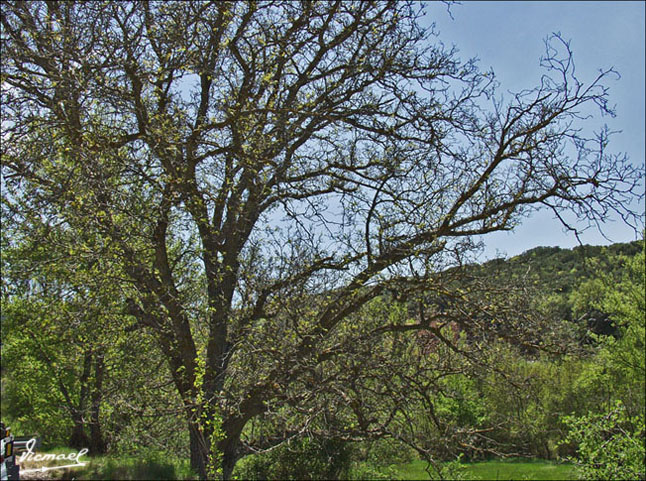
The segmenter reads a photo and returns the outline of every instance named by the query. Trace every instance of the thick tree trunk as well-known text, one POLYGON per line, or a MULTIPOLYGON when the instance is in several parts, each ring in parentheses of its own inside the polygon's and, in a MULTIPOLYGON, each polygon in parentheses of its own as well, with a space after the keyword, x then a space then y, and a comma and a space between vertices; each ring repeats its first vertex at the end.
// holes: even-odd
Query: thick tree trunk
POLYGON ((222 461, 221 465, 222 471, 222 480, 228 480, 232 479, 232 475, 235 465, 238 460, 237 450, 238 438, 233 440, 229 440, 225 443, 225 447, 222 453, 222 461))
POLYGON ((89 439, 84 429, 84 423, 82 419, 74 419, 74 425, 72 433, 70 437, 69 444, 72 448, 79 450, 85 448, 89 447, 89 439))
POLYGON ((200 479, 208 479, 207 473, 208 457, 208 450, 205 445, 205 441, 196 423, 189 421, 190 458, 192 470, 197 473, 200 479))
MULTIPOLYGON (((91 351, 84 352, 83 369, 79 380, 80 388, 78 405, 74 407, 71 406, 72 401, 67 394, 66 397, 71 408, 74 425, 72 433, 69 442, 70 446, 76 449, 80 449, 87 448, 89 444, 89 439, 85 431, 85 419, 89 390, 88 388, 92 362, 92 355, 91 351)), ((67 392, 61 382, 61 388, 65 394, 67 392)))
POLYGON ((214 474, 209 468, 209 464, 211 460, 211 456, 215 455, 219 465, 212 467, 219 470, 218 479, 231 480, 234 467, 239 458, 239 445, 240 433, 231 433, 217 444, 217 453, 213 453, 207 436, 204 435, 204 429, 200 429, 195 422, 189 422, 191 467, 198 475, 200 479, 214 479, 214 474))
POLYGON ((107 450, 105 442, 103 438, 99 419, 98 418, 98 410, 92 413, 92 418, 90 426, 89 452, 93 454, 105 454, 107 450))
POLYGON ((102 400, 102 388, 104 376, 104 359, 102 354, 95 361, 95 378, 94 389, 92 393, 91 406, 90 439, 90 452, 94 454, 104 454, 106 451, 106 446, 102 434, 100 419, 100 407, 102 400))

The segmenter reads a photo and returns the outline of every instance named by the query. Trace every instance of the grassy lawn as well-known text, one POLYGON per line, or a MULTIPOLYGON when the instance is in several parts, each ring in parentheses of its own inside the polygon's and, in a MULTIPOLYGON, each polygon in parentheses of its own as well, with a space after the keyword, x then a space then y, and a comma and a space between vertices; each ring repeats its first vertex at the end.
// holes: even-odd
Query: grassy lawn
MULTIPOLYGON (((147 454, 142 456, 120 456, 116 455, 106 456, 84 457, 80 460, 87 465, 79 467, 49 470, 43 473, 29 472, 44 466, 52 466, 68 464, 70 462, 56 461, 43 462, 25 461, 21 463, 21 479, 30 480, 71 480, 75 479, 92 480, 103 480, 107 479, 120 480, 175 480, 196 479, 190 469, 190 460, 164 457, 160 454, 147 454)), ((66 448, 57 448, 38 452, 38 454, 68 454, 76 451, 66 448)))
MULTIPOLYGON (((573 466, 566 464, 561 464, 539 460, 495 460, 462 464, 464 468, 464 474, 467 479, 504 480, 576 480, 576 474, 573 466)), ((398 479, 407 480, 424 480, 431 479, 425 471, 426 463, 422 461, 414 461, 404 465, 395 466, 398 479)))
MULTIPOLYGON (((48 471, 44 473, 26 473, 24 479, 41 479, 55 481, 73 479, 100 480, 104 479, 127 480, 149 479, 156 480, 196 479, 191 472, 188 460, 169 459, 159 455, 148 454, 143 456, 110 456, 86 457, 81 460, 87 463, 86 467, 48 471)), ((573 465, 555 463, 541 460, 495 460, 462 464, 464 478, 474 480, 576 480, 576 474, 573 465)), ((431 480, 425 470, 426 463, 422 461, 414 461, 406 464, 392 465, 390 473, 395 479, 406 480, 431 480)), ((33 469, 43 465, 43 463, 24 462, 21 469, 33 469)), ((50 452, 57 453, 66 453, 74 451, 64 448, 58 448, 50 452)), ((47 465, 54 465, 58 463, 47 463, 47 465)))
POLYGON ((190 460, 180 460, 149 455, 142 457, 130 456, 110 457, 106 456, 91 458, 87 467, 75 473, 77 479, 98 480, 110 479, 119 480, 171 480, 196 479, 190 469, 190 460))

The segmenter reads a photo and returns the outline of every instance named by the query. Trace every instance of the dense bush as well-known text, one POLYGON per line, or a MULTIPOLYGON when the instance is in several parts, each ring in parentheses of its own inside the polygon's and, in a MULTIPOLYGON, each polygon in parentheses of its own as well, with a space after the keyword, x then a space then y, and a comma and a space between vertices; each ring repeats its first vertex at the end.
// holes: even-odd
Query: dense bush
POLYGON ((349 443, 337 440, 308 438, 290 441, 269 452, 249 456, 237 464, 234 474, 243 479, 277 479, 288 480, 295 479, 300 480, 335 479, 346 478, 350 467, 351 459, 351 448, 349 443))
POLYGON ((644 250, 642 244, 642 252, 634 257, 620 259, 625 268, 622 277, 615 282, 608 275, 601 275, 597 288, 596 306, 608 313, 618 326, 618 337, 598 337, 599 350, 596 356, 596 370, 590 370, 588 382, 613 388, 612 402, 602 403, 600 411, 577 417, 573 416, 565 419, 571 431, 565 441, 575 445, 578 449, 573 459, 580 467, 580 474, 583 479, 645 479, 645 473, 645 387, 646 361, 645 346, 646 306, 644 250))
POLYGON ((573 443, 577 446, 577 454, 569 459, 578 465, 580 478, 592 480, 601 479, 628 479, 641 480, 645 479, 645 428, 643 415, 631 417, 627 414, 626 409, 621 402, 617 401, 615 405, 606 412, 579 417, 568 417, 564 420, 570 428, 570 433, 564 442, 573 443))

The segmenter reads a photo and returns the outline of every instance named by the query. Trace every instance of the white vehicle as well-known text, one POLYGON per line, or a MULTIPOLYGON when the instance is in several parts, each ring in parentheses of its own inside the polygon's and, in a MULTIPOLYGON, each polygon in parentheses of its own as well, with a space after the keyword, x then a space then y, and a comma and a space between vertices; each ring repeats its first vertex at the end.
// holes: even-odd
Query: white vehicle
POLYGON ((14 437, 12 436, 9 428, 5 428, 4 424, 0 422, 0 480, 2 481, 19 480, 19 466, 14 462, 16 461, 14 449, 14 437))

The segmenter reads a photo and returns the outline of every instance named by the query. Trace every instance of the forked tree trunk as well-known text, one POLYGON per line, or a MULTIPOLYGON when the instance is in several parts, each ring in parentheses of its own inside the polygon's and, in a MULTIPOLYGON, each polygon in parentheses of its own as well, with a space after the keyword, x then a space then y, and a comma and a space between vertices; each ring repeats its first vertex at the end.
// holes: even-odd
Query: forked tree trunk
POLYGON ((212 455, 216 454, 218 465, 213 467, 218 470, 217 477, 224 480, 231 480, 234 467, 239 458, 238 453, 239 433, 232 435, 223 439, 219 442, 217 447, 218 453, 211 453, 210 445, 200 429, 195 423, 189 423, 189 427, 191 467, 198 475, 200 479, 214 479, 214 473, 209 470, 209 463, 212 455))

